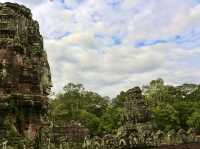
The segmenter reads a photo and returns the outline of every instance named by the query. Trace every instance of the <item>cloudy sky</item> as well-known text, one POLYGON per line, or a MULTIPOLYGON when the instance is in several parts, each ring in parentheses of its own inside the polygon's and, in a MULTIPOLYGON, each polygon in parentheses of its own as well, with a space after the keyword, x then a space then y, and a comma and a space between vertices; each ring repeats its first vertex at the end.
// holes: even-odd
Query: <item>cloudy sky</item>
MULTIPOLYGON (((200 83, 200 0, 50 0, 6 0, 12 2, 17 2, 31 8, 34 18, 39 21, 42 34, 44 38, 44 45, 47 52, 51 67, 53 83, 53 91, 57 92, 61 90, 63 86, 69 82, 82 83, 87 89, 95 91, 103 95, 116 96, 121 90, 125 90, 134 86, 146 84, 151 80, 160 77, 170 84, 193 83, 200 83)), ((0 2, 5 2, 5 0, 0 0, 0 2)))

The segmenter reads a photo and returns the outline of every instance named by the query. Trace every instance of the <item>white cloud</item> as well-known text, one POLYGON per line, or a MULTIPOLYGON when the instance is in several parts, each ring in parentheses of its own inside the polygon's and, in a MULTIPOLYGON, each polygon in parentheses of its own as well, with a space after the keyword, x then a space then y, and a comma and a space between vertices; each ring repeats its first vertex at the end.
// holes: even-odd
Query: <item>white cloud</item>
MULTIPOLYGON (((45 46, 51 67, 54 85, 54 91, 60 91, 63 86, 68 82, 83 83, 89 89, 94 90, 104 95, 109 95, 113 96, 120 92, 120 90, 127 89, 136 85, 142 85, 153 79, 160 77, 164 78, 169 83, 175 83, 193 82, 200 83, 199 76, 200 74, 197 63, 193 60, 200 52, 199 48, 193 48, 187 49, 177 43, 160 43, 140 48, 134 48, 134 42, 145 39, 159 39, 165 37, 171 37, 187 32, 200 25, 200 5, 195 4, 193 0, 184 1, 180 0, 124 0, 116 6, 112 6, 110 1, 96 0, 66 0, 62 1, 58 0, 51 2, 47 0, 38 1, 18 0, 13 0, 13 2, 23 3, 32 9, 34 18, 39 21, 42 33, 45 38, 45 46)), ((5 0, 0 0, 1 3, 5 0)))

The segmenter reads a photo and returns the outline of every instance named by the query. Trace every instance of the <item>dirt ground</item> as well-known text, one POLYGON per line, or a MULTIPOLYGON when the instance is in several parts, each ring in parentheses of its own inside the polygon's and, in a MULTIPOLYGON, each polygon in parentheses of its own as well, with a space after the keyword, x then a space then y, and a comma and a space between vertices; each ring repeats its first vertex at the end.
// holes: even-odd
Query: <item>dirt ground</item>
POLYGON ((193 144, 185 144, 177 145, 165 146, 161 146, 153 149, 200 149, 200 143, 195 143, 193 144))

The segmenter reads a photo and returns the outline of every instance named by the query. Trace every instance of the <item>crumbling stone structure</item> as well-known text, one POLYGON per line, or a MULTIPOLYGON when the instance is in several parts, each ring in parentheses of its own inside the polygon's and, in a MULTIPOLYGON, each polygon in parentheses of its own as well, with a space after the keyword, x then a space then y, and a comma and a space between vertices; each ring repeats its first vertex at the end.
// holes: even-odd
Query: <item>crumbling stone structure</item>
POLYGON ((125 98, 126 97, 124 104, 123 122, 124 123, 130 123, 134 124, 139 123, 144 123, 149 121, 150 119, 150 113, 149 106, 148 106, 146 101, 144 99, 144 95, 143 97, 142 92, 140 88, 139 87, 135 87, 135 88, 130 89, 124 94, 126 94, 125 98))
POLYGON ((75 121, 71 121, 66 124, 56 125, 53 126, 52 131, 51 138, 51 142, 52 144, 56 144, 57 146, 61 146, 76 149, 77 147, 77 149, 81 148, 84 140, 88 135, 89 137, 89 129, 88 129, 80 123, 75 121))
POLYGON ((152 127, 150 122, 151 118, 150 109, 142 94, 142 92, 140 88, 139 87, 135 87, 135 88, 130 89, 124 94, 126 94, 125 98, 126 97, 124 104, 124 108, 122 118, 122 125, 123 123, 122 129, 123 127, 122 132, 127 136, 128 136, 132 137, 136 144, 146 144, 148 141, 150 144, 150 140, 146 140, 149 139, 152 137, 152 127))
POLYGON ((158 146, 162 146, 159 148, 171 148, 171 145, 174 145, 195 142, 199 142, 198 137, 195 133, 195 130, 191 129, 187 131, 182 129, 178 130, 171 130, 167 132, 153 128, 151 121, 151 116, 150 107, 144 97, 140 88, 139 87, 135 87, 123 93, 124 100, 124 104, 122 116, 122 126, 118 130, 117 134, 107 134, 102 138, 96 137, 90 138, 86 138, 83 145, 83 148, 90 149, 95 149, 93 148, 102 149, 111 149, 109 148, 118 149, 128 149, 141 148, 139 149, 151 148, 151 147, 156 149, 158 146))
POLYGON ((0 3, 0 128, 1 136, 2 137, 6 137, 9 135, 15 134, 27 137, 31 139, 35 137, 40 127, 44 124, 47 111, 48 101, 48 97, 46 97, 50 94, 51 82, 51 78, 49 65, 47 59, 47 55, 43 48, 43 39, 39 31, 39 26, 38 22, 32 19, 32 15, 30 9, 18 4, 10 3, 0 3))

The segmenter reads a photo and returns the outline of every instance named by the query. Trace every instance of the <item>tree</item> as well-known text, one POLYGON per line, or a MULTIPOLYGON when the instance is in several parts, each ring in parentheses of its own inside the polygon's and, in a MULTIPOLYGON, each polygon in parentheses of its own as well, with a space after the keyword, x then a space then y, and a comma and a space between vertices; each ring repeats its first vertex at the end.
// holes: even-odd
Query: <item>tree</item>
POLYGON ((98 131, 100 122, 100 118, 95 115, 95 114, 88 112, 87 111, 82 109, 81 111, 80 109, 79 121, 84 124, 85 124, 85 125, 88 129, 89 127, 90 133, 92 136, 99 135, 99 132, 98 131))
POLYGON ((149 85, 145 86, 143 86, 143 91, 146 98, 148 102, 152 104, 152 105, 156 105, 158 104, 165 99, 166 99, 165 94, 165 90, 166 92, 163 79, 160 79, 160 78, 156 80, 152 80, 149 85))
POLYGON ((76 121, 80 122, 84 125, 89 128, 92 135, 94 135, 98 133, 99 126, 100 122, 100 118, 105 112, 109 104, 109 98, 100 96, 100 95, 94 92, 89 91, 85 90, 85 89, 82 84, 77 84, 69 83, 63 88, 63 92, 58 94, 54 100, 52 100, 50 104, 52 116, 55 123, 60 124, 67 123, 71 121, 76 121))
POLYGON ((193 112, 189 118, 188 117, 187 123, 190 128, 194 128, 200 131, 200 110, 196 110, 198 111, 193 112))
POLYGON ((120 122, 121 117, 122 109, 118 107, 118 108, 111 106, 108 108, 107 109, 100 119, 100 123, 99 130, 101 132, 108 133, 112 133, 118 129, 116 128, 119 128, 121 123, 120 122))
POLYGON ((119 95, 118 95, 114 98, 112 100, 112 105, 115 107, 123 107, 124 105, 124 103, 126 99, 126 93, 123 91, 121 91, 119 95))
POLYGON ((180 127, 184 129, 188 129, 189 125, 188 127, 187 121, 190 116, 191 116, 194 111, 194 103, 192 102, 178 101, 173 104, 173 105, 176 110, 177 112, 178 110, 178 118, 180 123, 180 127))
POLYGON ((168 131, 168 130, 172 129, 176 129, 180 128, 180 124, 178 112, 172 105, 166 104, 168 105, 162 104, 164 105, 159 105, 153 108, 152 112, 153 114, 153 120, 152 120, 154 125, 157 129, 164 130, 168 131))
MULTIPOLYGON (((121 126, 120 121, 121 115, 124 105, 124 103, 127 98, 127 94, 123 91, 112 100, 108 97, 104 97, 94 92, 86 90, 82 84, 77 84, 69 83, 63 88, 63 92, 59 93, 54 100, 51 101, 50 105, 53 118, 56 123, 67 123, 72 120, 79 121, 89 129, 92 135, 102 135, 105 133, 111 133, 117 130, 121 126)), ((151 107, 152 119, 152 123, 155 129, 166 130, 183 128, 185 130, 192 127, 200 130, 200 91, 200 86, 193 84, 185 84, 178 86, 166 85, 162 79, 158 79, 156 80, 152 80, 148 85, 143 87, 143 94, 147 102, 151 107)))

